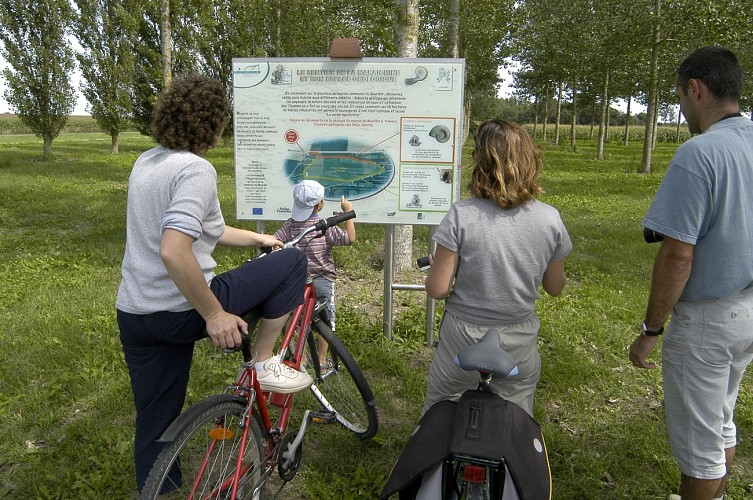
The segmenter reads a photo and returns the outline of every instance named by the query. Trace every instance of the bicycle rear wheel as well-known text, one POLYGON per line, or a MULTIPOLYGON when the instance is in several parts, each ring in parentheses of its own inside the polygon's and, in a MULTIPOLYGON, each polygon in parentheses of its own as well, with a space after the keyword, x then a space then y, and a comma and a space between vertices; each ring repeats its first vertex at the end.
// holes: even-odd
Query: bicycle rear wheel
POLYGON ((163 494, 169 493, 168 498, 209 498, 230 499, 232 495, 232 482, 236 468, 240 446, 244 439, 246 447, 241 465, 243 473, 239 482, 237 498, 258 500, 263 497, 261 493, 253 494, 254 487, 261 477, 264 466, 264 445, 255 415, 247 429, 239 427, 246 409, 246 405, 231 396, 215 396, 188 409, 173 440, 163 449, 151 471, 140 498, 152 500, 163 494))
MULTIPOLYGON (((316 319, 311 325, 327 343, 328 347, 325 366, 321 368, 320 373, 312 374, 315 381, 310 390, 324 408, 335 413, 338 422, 361 439, 366 440, 374 436, 378 428, 378 420, 374 395, 366 379, 357 363, 342 342, 323 321, 316 319)), ((309 366, 319 368, 317 363, 309 362, 309 366)), ((307 348, 312 351, 312 341, 307 348)), ((316 357, 309 351, 309 358, 316 357)))

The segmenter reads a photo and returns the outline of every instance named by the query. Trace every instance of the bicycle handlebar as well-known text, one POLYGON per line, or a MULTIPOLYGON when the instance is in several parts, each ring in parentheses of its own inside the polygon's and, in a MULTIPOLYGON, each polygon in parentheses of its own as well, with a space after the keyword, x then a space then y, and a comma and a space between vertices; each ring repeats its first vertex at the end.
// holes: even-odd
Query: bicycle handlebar
MULTIPOLYGON (((290 248, 295 246, 308 234, 315 231, 319 231, 323 234, 327 229, 340 223, 357 217, 354 210, 349 211, 324 219, 325 218, 318 220, 315 224, 304 229, 297 235, 289 241, 284 244, 284 248, 290 248)), ((259 248, 263 255, 272 252, 272 247, 265 247, 267 246, 259 248)))
POLYGON ((356 214, 354 210, 352 210, 328 218, 319 220, 313 225, 308 227, 303 230, 291 240, 285 243, 284 247, 287 248, 293 247, 296 245, 308 234, 315 231, 319 231, 323 233, 329 228, 347 220, 355 218, 356 214))
POLYGON ((331 227, 345 221, 355 218, 356 214, 354 210, 349 210, 351 211, 341 213, 326 219, 327 225, 324 229, 327 227, 331 227))

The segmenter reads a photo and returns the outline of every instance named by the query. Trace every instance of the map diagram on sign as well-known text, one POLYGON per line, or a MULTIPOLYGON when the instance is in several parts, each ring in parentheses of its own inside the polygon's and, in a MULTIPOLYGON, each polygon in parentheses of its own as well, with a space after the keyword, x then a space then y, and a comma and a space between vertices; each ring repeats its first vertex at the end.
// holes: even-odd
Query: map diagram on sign
POLYGON ((395 175, 395 165, 391 157, 384 150, 376 149, 371 145, 362 143, 345 137, 324 137, 313 140, 305 149, 297 142, 298 150, 291 150, 283 164, 283 170, 292 186, 303 180, 315 180, 325 187, 325 200, 339 200, 342 195, 351 200, 363 199, 377 194, 389 186, 395 175))

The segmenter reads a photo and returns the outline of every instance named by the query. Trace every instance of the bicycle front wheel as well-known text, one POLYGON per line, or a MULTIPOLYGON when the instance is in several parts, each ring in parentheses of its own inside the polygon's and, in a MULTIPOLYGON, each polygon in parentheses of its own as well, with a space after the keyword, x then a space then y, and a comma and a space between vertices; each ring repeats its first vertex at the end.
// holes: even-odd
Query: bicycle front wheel
POLYGON ((230 396, 216 396, 197 405, 197 411, 187 410, 187 417, 175 434, 175 438, 163 449, 151 471, 140 498, 152 500, 161 495, 169 494, 166 498, 208 498, 231 499, 241 443, 245 443, 245 449, 241 462, 236 498, 260 500, 261 492, 254 493, 254 488, 261 478, 264 466, 264 445, 255 416, 246 428, 240 426, 247 406, 230 396))
MULTIPOLYGON (((366 440, 374 436, 378 428, 378 420, 374 395, 366 379, 357 363, 342 342, 322 320, 314 321, 312 325, 321 337, 327 342, 328 346, 325 365, 321 367, 320 373, 314 375, 315 383, 310 387, 311 391, 324 408, 335 413, 338 422, 361 439, 366 440)), ((315 364, 309 362, 309 367, 315 364)))

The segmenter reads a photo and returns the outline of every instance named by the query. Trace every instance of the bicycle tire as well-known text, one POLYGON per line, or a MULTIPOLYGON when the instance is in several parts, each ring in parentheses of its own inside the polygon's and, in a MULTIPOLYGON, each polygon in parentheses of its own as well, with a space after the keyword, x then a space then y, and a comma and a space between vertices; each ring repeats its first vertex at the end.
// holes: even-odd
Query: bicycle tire
MULTIPOLYGON (((326 323, 317 318, 312 325, 319 335, 323 337, 329 346, 326 358, 329 366, 326 374, 316 373, 311 375, 316 382, 309 388, 324 409, 335 412, 337 422, 362 440, 368 440, 376 434, 378 429, 378 418, 375 398, 369 384, 355 360, 342 342, 326 323)), ((316 353, 309 352, 309 357, 316 359, 316 353)), ((317 363, 309 363, 309 366, 319 368, 317 363)))
MULTIPOLYGON (((231 498, 232 488, 223 491, 221 484, 233 475, 237 462, 237 454, 243 434, 237 425, 247 408, 244 404, 231 396, 213 396, 198 405, 206 406, 188 418, 175 433, 175 439, 167 444, 158 456, 139 498, 152 500, 157 498, 164 486, 170 494, 170 498, 187 498, 196 483, 195 498, 231 498), (201 465, 205 457, 208 461, 205 471, 201 474, 201 465), (209 437, 210 431, 220 435, 220 439, 209 437), (169 477, 173 475, 182 475, 181 482, 169 477)), ((249 425, 244 464, 250 468, 241 481, 238 498, 262 499, 265 493, 263 488, 253 497, 253 487, 261 477, 265 465, 264 447, 257 416, 254 415, 249 425)))

